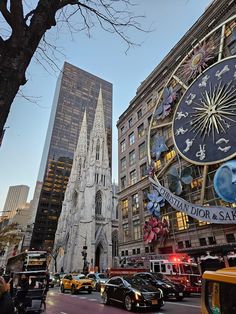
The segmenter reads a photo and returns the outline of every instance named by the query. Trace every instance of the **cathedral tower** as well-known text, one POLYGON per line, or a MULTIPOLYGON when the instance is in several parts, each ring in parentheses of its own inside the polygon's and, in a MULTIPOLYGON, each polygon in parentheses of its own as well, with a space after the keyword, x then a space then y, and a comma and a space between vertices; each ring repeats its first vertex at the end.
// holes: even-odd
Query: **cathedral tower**
POLYGON ((63 267, 64 271, 68 272, 77 271, 82 271, 86 265, 91 268, 97 266, 101 271, 112 265, 112 258, 112 226, 111 222, 112 216, 112 195, 111 172, 109 165, 109 161, 106 129, 105 131, 103 100, 101 87, 100 88, 94 120, 93 127, 90 134, 90 141, 87 148, 87 135, 86 112, 84 115, 80 135, 74 157, 73 165, 66 192, 62 210, 58 225, 55 241, 54 250, 59 250, 58 263, 58 267, 63 267), (82 252, 85 245, 87 248, 86 259, 83 259, 82 252))

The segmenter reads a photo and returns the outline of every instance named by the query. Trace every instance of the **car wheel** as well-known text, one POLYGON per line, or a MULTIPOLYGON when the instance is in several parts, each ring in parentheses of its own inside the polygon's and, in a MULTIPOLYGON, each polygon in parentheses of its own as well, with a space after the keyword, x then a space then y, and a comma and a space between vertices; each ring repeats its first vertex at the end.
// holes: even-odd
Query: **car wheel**
POLYGON ((92 289, 89 289, 88 292, 90 295, 92 293, 92 289))
POLYGON ((60 289, 63 294, 65 292, 64 285, 61 285, 60 289))
POLYGON ((51 288, 54 288, 54 284, 51 284, 51 288))
POLYGON ((159 311, 161 309, 161 305, 157 305, 155 308, 155 310, 159 311))
POLYGON ((125 296, 124 305, 126 310, 128 311, 132 311, 133 306, 132 305, 132 300, 130 296, 128 295, 125 296))
POLYGON ((103 300, 103 303, 106 305, 110 304, 110 300, 109 299, 106 291, 104 291, 102 296, 103 300))
POLYGON ((73 285, 72 284, 71 290, 71 294, 75 294, 76 292, 75 286, 73 285))
POLYGON ((183 300, 183 296, 176 296, 176 300, 178 301, 182 301, 183 300))

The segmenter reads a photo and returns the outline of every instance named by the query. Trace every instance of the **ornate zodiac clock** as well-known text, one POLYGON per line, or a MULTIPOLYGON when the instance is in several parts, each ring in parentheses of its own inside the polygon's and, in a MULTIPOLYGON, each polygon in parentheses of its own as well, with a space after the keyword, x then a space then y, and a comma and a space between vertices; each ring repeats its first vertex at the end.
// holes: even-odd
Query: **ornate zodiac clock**
MULTIPOLYGON (((170 77, 160 93, 153 113, 148 135, 149 177, 157 194, 156 201, 159 205, 160 211, 165 207, 163 200, 173 208, 201 221, 216 223, 236 223, 236 158, 236 112, 236 16, 233 16, 201 39, 185 56, 170 77)), ((165 209, 162 216, 169 211, 165 209)))

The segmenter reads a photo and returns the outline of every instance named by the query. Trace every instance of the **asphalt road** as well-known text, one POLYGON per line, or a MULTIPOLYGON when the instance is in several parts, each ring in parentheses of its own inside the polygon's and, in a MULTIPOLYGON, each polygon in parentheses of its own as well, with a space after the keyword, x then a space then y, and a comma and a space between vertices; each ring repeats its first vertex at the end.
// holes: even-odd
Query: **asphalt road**
MULTIPOLYGON (((87 294, 86 292, 75 295, 72 295, 68 292, 63 294, 59 291, 58 287, 52 289, 48 292, 47 301, 47 306, 46 313, 49 314, 110 314, 116 314, 127 313, 122 306, 114 304, 108 306, 103 304, 99 292, 94 292, 91 294, 87 294)), ((200 296, 194 295, 187 298, 180 302, 174 301, 166 301, 164 307, 159 311, 144 310, 145 313, 166 314, 200 314, 200 296)))

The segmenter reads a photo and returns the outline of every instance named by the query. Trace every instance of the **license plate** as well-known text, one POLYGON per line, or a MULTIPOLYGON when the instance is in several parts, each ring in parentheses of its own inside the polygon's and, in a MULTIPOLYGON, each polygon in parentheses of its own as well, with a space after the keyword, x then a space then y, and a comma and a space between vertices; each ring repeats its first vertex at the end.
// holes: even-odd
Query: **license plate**
POLYGON ((88 286, 85 286, 85 289, 88 289, 88 286))
POLYGON ((182 291, 180 294, 179 292, 179 296, 183 296, 183 295, 182 291))
POLYGON ((158 300, 152 300, 152 305, 157 305, 158 304, 158 300))

